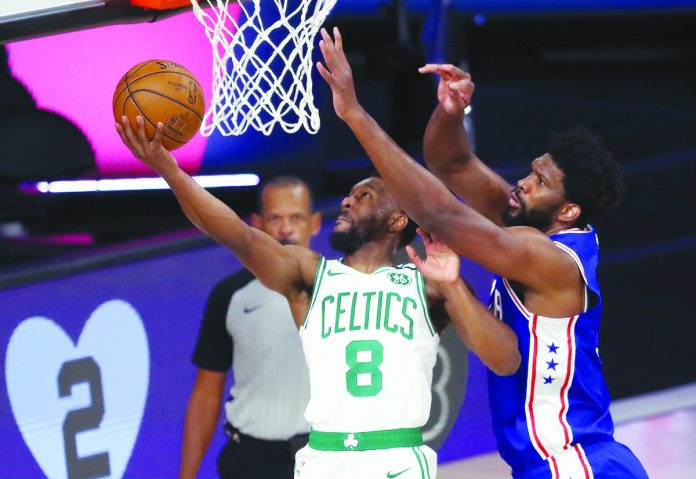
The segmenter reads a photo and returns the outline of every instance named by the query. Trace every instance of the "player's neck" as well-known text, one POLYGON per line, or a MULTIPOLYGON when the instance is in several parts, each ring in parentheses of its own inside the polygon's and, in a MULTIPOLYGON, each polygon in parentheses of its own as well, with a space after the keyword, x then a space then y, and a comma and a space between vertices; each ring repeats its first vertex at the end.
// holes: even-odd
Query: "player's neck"
POLYGON ((563 223, 559 222, 555 222, 544 232, 547 236, 551 236, 558 233, 575 227, 574 224, 563 223))
POLYGON ((345 265, 364 273, 371 273, 382 267, 395 265, 393 256, 396 249, 382 243, 373 241, 365 244, 355 252, 345 256, 343 262, 345 265))

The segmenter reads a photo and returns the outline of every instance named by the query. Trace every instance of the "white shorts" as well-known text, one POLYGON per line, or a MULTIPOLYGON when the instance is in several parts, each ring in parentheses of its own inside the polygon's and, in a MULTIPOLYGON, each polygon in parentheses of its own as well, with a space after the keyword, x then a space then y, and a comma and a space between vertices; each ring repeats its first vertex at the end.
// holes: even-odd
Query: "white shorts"
POLYGON ((301 479, 436 479, 437 457, 436 453, 426 445, 421 446, 361 451, 319 451, 306 446, 296 453, 294 479, 301 479))

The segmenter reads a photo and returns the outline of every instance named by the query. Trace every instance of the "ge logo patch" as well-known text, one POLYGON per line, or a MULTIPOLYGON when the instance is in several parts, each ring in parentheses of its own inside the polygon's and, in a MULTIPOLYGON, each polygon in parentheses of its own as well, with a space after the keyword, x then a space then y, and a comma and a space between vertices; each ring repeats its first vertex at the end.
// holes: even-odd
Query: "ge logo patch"
POLYGON ((149 373, 149 350, 146 332, 137 311, 129 304, 119 299, 102 303, 88 319, 76 344, 57 323, 48 318, 36 316, 24 320, 14 331, 8 344, 5 364, 6 384, 13 415, 24 440, 45 475, 51 479, 98 477, 122 478, 129 460, 140 428, 148 391, 149 373))
POLYGON ((395 272, 389 272, 388 276, 391 282, 397 285, 405 286, 411 283, 411 279, 407 274, 395 272))

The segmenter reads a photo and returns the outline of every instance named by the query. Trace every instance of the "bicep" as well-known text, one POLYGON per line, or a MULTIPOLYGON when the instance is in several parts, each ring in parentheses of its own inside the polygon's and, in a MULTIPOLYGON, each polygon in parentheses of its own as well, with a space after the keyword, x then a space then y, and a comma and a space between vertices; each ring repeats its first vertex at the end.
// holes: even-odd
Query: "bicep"
POLYGON ((573 284, 577 278, 577 267, 571 258, 555 246, 548 236, 536 230, 529 228, 503 228, 491 243, 491 252, 492 258, 489 270, 501 276, 520 283, 535 291, 547 291, 563 289, 573 284))
POLYGON ((268 288, 285 295, 296 285, 302 281, 300 265, 301 250, 310 250, 300 247, 282 245, 269 235, 255 228, 249 228, 242 246, 239 242, 235 242, 234 253, 247 269, 268 288))
POLYGON ((577 268, 571 258, 556 247, 547 235, 535 229, 524 227, 502 228, 483 218, 473 221, 466 221, 462 219, 465 215, 457 214, 456 209, 450 209, 450 214, 441 222, 442 226, 438 231, 432 231, 458 254, 475 262, 497 275, 523 284, 537 291, 562 287, 566 278, 572 277, 577 268))

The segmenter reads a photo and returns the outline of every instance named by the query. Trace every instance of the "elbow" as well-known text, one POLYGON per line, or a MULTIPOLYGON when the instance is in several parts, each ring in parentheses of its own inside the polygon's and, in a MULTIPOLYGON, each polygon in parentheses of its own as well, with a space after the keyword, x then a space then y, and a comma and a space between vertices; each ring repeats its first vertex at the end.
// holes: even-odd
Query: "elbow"
POLYGON ((492 372, 499 376, 509 376, 514 374, 519 369, 521 362, 521 356, 517 344, 517 336, 510 338, 509 344, 505 347, 499 350, 501 354, 489 366, 492 372))
POLYGON ((521 361, 521 357, 518 351, 515 348, 514 354, 509 354, 498 362, 495 366, 490 368, 496 375, 501 376, 509 376, 514 374, 519 368, 521 361))
POLYGON ((433 209, 431 204, 431 208, 423 207, 417 216, 413 214, 413 217, 421 228, 433 235, 434 235, 442 240, 448 236, 450 221, 445 214, 442 213, 442 210, 433 209))

